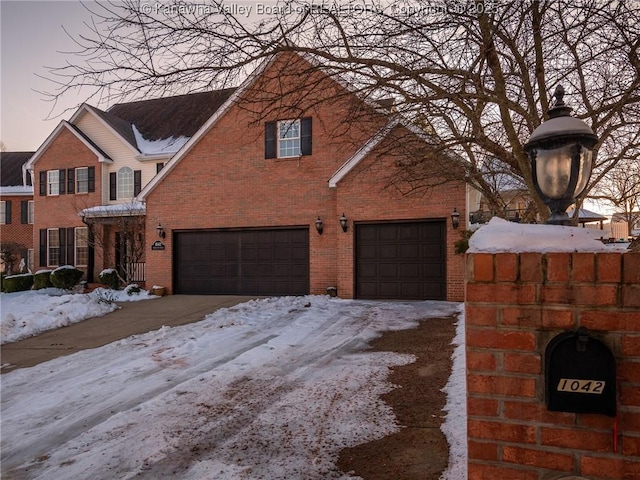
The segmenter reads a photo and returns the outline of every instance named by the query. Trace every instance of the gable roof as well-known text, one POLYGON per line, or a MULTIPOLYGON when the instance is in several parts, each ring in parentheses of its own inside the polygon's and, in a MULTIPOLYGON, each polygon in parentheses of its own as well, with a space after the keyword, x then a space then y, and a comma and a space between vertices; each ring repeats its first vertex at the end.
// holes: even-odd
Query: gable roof
POLYGON ((155 141, 169 138, 186 137, 192 137, 209 118, 226 102, 237 88, 227 88, 227 89, 197 93, 117 104, 110 108, 104 115, 116 119, 126 124, 133 140, 132 144, 136 145, 131 125, 135 126, 145 140, 155 141))
MULTIPOLYGON (((0 186, 6 187, 9 186, 23 186, 23 167, 29 160, 33 156, 34 152, 0 152, 0 186)), ((29 175, 26 176, 27 185, 31 185, 31 179, 29 175)))
POLYGON ((34 165, 53 141, 60 133, 64 129, 68 130, 91 150, 98 158, 98 162, 107 162, 111 163, 112 159, 103 151, 88 137, 75 126, 63 119, 33 155, 27 163, 25 168, 32 170, 34 165))

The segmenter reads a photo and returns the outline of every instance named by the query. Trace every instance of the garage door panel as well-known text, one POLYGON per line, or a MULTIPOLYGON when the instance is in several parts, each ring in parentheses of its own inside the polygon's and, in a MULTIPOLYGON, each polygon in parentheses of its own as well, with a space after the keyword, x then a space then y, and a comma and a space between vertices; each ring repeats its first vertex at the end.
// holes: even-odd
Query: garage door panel
POLYGON ((356 225, 356 296, 360 298, 401 299, 434 299, 441 300, 446 298, 446 263, 444 251, 446 226, 443 221, 423 221, 421 222, 403 222, 356 225))
POLYGON ((215 294, 278 295, 297 295, 309 293, 309 239, 308 228, 291 229, 226 230, 195 232, 177 232, 174 241, 174 284, 177 293, 215 294))

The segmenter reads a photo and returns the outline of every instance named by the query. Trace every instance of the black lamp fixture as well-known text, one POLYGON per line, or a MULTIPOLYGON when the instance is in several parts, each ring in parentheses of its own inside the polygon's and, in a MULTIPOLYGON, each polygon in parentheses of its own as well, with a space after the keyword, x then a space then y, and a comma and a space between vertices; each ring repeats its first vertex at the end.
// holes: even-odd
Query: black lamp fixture
POLYGON ((347 232, 348 228, 348 220, 344 213, 343 213, 341 217, 339 219, 340 225, 342 229, 343 232, 347 232))
POLYGON ((156 228, 156 230, 159 238, 160 238, 164 239, 166 235, 164 228, 159 222, 156 228))
POLYGON ((459 228, 460 217, 460 213, 458 212, 456 207, 455 206, 451 215, 452 226, 455 230, 459 228))
POLYGON ((559 84, 554 93, 555 103, 548 113, 549 119, 536 128, 524 148, 530 158, 533 183, 537 193, 543 201, 550 209, 551 215, 547 223, 557 225, 571 225, 566 210, 584 190, 590 177, 594 161, 593 148, 599 139, 585 122, 570 115, 572 109, 563 102, 564 88, 559 84))
POLYGON ((320 233, 320 236, 323 232, 323 223, 319 216, 315 222, 315 227, 319 235, 320 233))

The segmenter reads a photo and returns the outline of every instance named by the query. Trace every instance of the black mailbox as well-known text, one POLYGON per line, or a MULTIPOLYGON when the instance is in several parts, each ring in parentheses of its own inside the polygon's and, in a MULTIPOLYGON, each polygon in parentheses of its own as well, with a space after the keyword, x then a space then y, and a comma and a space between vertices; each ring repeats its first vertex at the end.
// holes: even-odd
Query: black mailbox
POLYGON ((581 327, 575 332, 569 332, 558 335, 549 342, 545 352, 545 388, 547 410, 565 412, 603 414, 614 417, 616 413, 616 363, 613 354, 605 344, 589 335, 586 327, 581 327))

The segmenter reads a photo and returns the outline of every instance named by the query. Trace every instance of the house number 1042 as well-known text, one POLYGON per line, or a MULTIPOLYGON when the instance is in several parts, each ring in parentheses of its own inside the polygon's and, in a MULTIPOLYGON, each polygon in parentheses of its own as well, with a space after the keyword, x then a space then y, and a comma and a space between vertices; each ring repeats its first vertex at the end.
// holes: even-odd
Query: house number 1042
POLYGON ((606 383, 603 381, 580 379, 569 379, 561 378, 558 385, 557 390, 564 392, 583 393, 602 394, 606 383))

